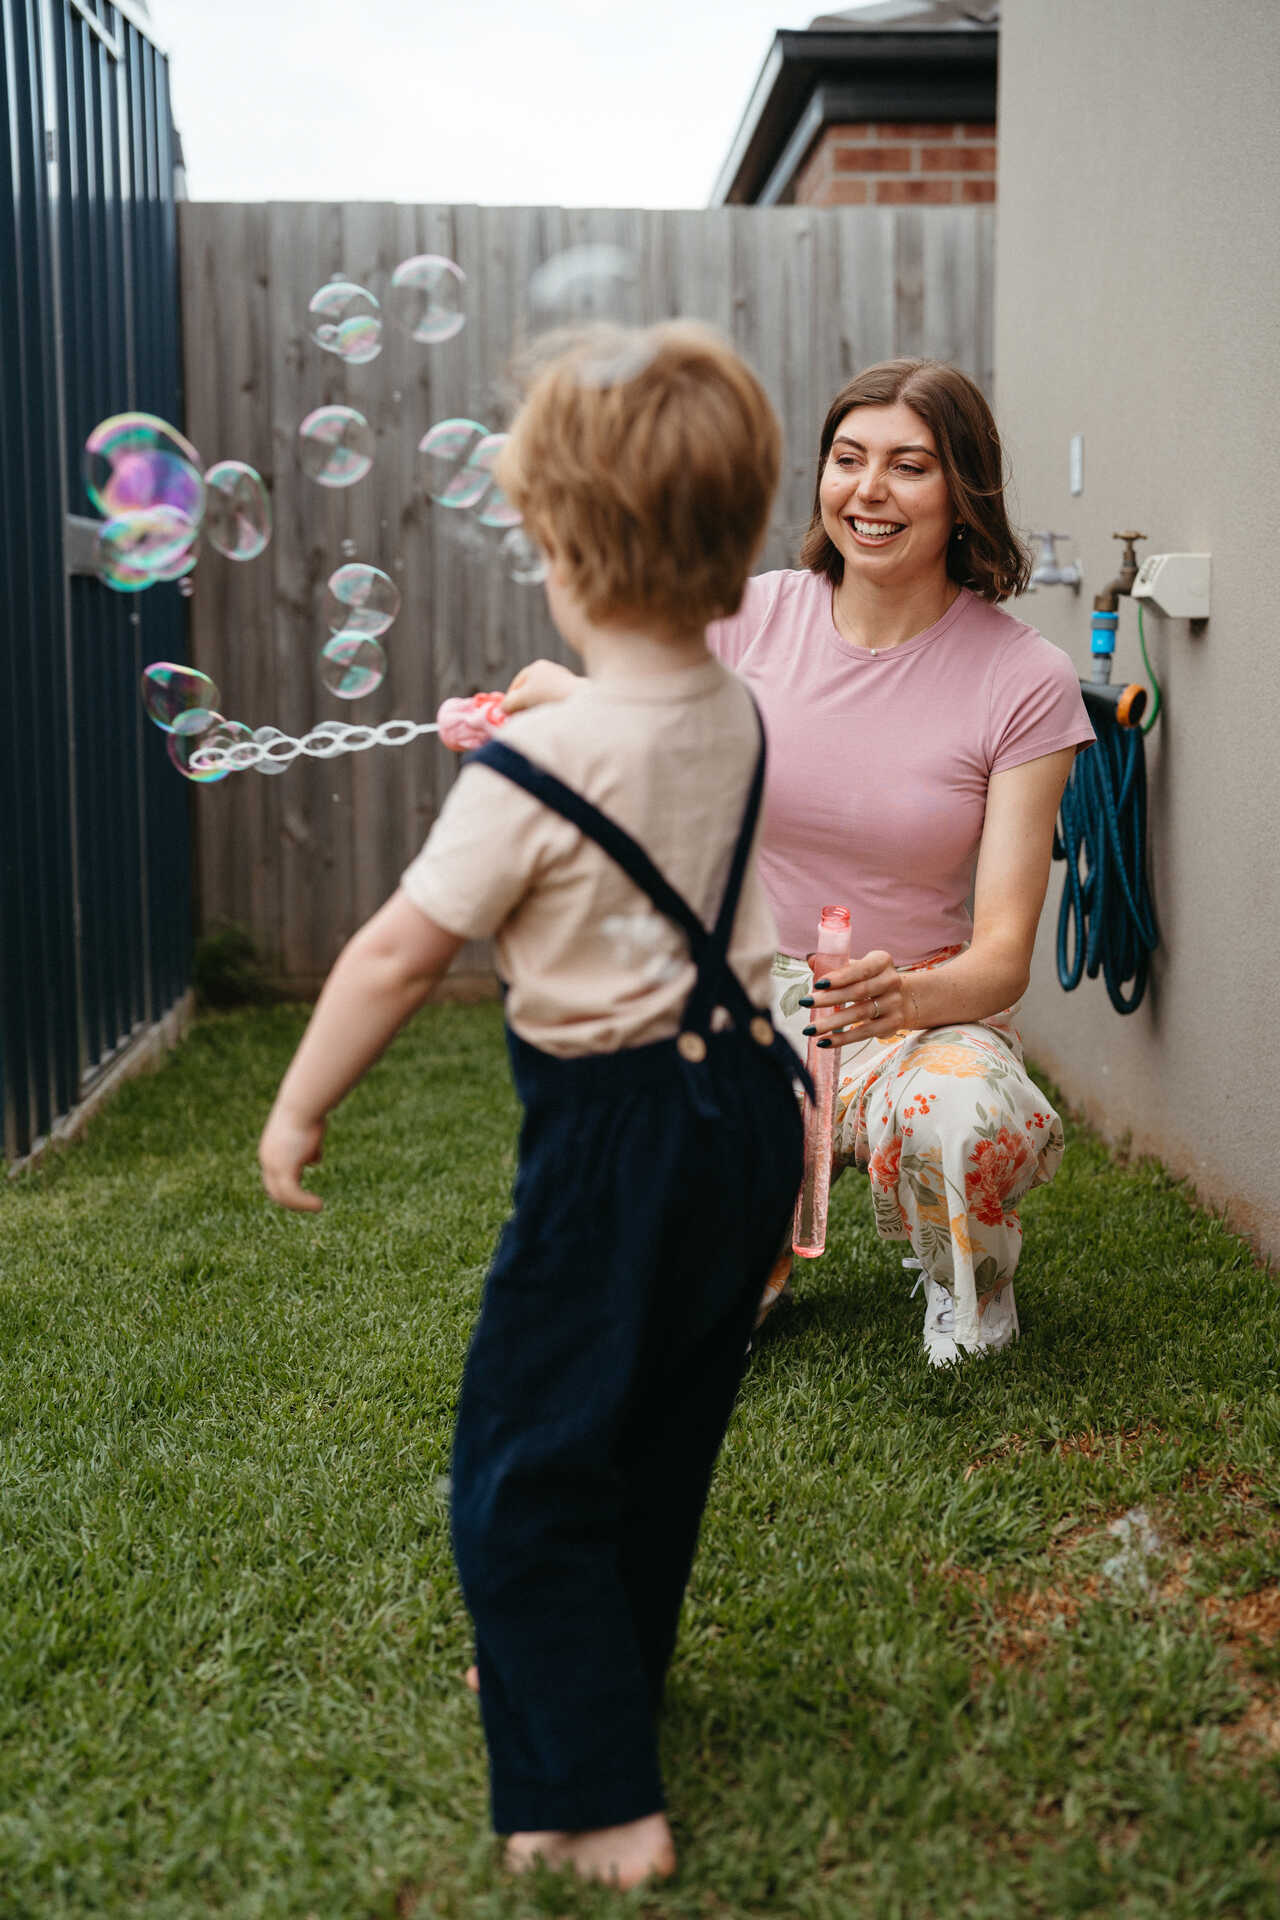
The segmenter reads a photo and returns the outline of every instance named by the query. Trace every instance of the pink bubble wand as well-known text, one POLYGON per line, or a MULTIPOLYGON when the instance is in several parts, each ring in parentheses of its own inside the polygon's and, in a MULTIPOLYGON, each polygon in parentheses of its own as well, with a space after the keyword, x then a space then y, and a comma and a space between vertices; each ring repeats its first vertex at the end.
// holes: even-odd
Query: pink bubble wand
MULTIPOLYGON (((819 1048, 817 1035, 809 1038, 806 1064, 813 1082, 815 1099, 804 1107, 804 1172, 793 1223, 793 1251, 803 1258, 815 1258, 825 1251, 832 1153, 838 1052, 834 1047, 819 1048)), ((850 909, 836 904, 822 907, 815 953, 815 976, 822 977, 822 963, 849 958, 852 934, 850 909)))

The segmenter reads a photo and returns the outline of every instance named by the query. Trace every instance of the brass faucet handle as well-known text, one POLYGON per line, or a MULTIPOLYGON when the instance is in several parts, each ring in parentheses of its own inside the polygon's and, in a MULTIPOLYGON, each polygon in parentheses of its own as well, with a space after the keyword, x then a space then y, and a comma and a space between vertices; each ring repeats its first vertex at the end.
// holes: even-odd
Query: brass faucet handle
POLYGON ((1145 541, 1148 537, 1145 533, 1131 530, 1123 532, 1114 532, 1112 537, 1130 544, 1136 541, 1145 541))

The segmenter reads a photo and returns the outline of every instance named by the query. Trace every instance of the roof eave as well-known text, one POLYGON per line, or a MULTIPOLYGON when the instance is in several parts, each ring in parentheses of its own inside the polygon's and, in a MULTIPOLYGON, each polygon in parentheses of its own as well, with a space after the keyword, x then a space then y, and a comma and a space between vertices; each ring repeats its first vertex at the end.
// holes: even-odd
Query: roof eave
POLYGON ((861 29, 845 32, 786 30, 777 31, 713 189, 709 204, 777 204, 823 125, 835 119, 973 119, 994 117, 998 29, 977 28, 961 32, 945 29, 934 32, 861 29), (932 75, 929 115, 905 98, 906 74, 915 82, 932 75))

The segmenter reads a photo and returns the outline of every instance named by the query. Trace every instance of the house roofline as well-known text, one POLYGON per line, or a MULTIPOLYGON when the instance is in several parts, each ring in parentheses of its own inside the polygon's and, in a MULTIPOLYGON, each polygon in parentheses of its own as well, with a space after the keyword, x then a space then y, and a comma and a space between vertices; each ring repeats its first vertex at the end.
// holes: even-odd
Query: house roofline
POLYGON ((824 125, 840 120, 974 120, 994 118, 998 28, 884 29, 862 28, 844 31, 778 30, 774 38, 710 195, 710 205, 779 203, 824 125), (925 79, 931 84, 928 108, 922 108, 918 88, 925 79))

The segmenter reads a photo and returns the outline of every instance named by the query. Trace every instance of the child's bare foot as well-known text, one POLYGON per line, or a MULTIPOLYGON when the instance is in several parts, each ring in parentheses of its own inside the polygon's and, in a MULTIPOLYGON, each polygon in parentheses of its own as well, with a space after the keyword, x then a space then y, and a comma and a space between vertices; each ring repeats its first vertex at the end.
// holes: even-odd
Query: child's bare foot
POLYGON ((527 1872, 540 1859, 553 1869, 570 1865, 582 1879, 602 1881, 622 1889, 633 1888, 649 1880, 669 1878, 675 1871, 676 1855, 666 1815, 660 1812, 618 1826, 580 1832, 541 1831, 512 1834, 506 1847, 505 1864, 512 1872, 527 1872))
POLYGON ((465 1675, 465 1684, 472 1692, 478 1695, 479 1691, 479 1680, 478 1667, 474 1663, 467 1668, 465 1675))

